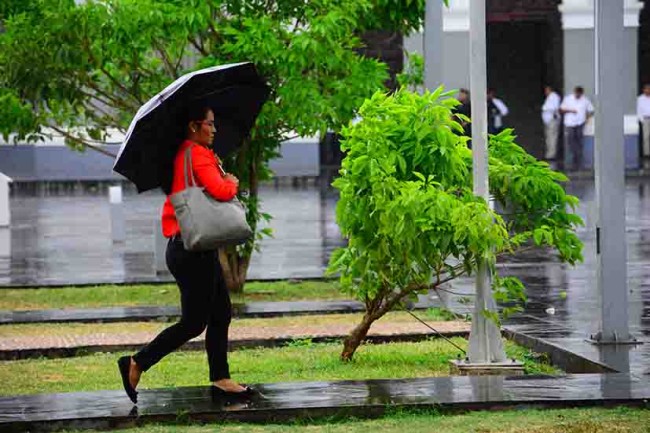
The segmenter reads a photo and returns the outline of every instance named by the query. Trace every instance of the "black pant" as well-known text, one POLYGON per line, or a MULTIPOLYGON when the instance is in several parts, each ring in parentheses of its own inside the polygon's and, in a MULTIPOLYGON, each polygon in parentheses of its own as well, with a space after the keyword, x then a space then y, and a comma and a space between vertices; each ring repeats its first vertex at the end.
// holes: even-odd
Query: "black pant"
POLYGON ((200 335, 207 328, 205 341, 211 382, 230 377, 227 359, 228 337, 228 330, 231 319, 231 301, 222 274, 216 251, 202 252, 190 252, 184 249, 181 238, 176 238, 168 242, 166 253, 167 266, 177 282, 181 295, 181 318, 179 322, 164 330, 152 341, 132 358, 144 372, 171 352, 177 349, 189 340, 200 335))
POLYGON ((573 127, 567 126, 565 128, 565 169, 578 169, 582 168, 583 162, 583 150, 584 124, 573 127))

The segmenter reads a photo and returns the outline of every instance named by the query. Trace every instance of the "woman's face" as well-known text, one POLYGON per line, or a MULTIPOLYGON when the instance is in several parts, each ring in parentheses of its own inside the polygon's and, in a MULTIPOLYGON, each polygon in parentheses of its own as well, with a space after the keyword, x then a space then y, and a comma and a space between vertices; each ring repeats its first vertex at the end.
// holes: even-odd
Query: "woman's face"
POLYGON ((207 110, 206 117, 203 121, 195 121, 191 123, 190 130, 190 139, 201 145, 208 147, 211 147, 214 139, 214 135, 216 131, 214 114, 212 110, 207 110))

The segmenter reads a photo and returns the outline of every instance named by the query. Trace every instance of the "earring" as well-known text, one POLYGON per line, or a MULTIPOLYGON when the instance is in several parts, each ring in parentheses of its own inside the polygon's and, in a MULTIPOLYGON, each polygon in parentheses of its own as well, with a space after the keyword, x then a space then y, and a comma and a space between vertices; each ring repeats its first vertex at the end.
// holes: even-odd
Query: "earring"
POLYGON ((191 129, 192 132, 196 132, 196 129, 192 128, 191 129))

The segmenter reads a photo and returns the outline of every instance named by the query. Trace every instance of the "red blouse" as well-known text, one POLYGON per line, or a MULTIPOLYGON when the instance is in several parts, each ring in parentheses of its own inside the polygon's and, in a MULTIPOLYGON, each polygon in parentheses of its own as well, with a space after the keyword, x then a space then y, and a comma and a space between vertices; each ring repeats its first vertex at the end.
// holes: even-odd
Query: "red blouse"
MULTIPOLYGON (((224 179, 218 166, 218 159, 212 150, 188 140, 181 144, 174 161, 174 168, 171 195, 185 189, 184 168, 184 159, 185 151, 190 145, 194 144, 191 151, 192 159, 192 171, 197 185, 204 188, 206 192, 216 199, 222 201, 229 201, 234 198, 237 193, 237 186, 233 181, 224 179)), ((168 195, 162 209, 162 227, 163 235, 169 238, 180 232, 174 209, 168 195)))

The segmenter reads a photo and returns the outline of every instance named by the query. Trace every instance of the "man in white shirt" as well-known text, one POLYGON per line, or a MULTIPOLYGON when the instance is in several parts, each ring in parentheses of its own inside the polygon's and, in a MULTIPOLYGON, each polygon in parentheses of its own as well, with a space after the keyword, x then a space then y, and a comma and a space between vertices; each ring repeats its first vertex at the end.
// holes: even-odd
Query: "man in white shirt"
POLYGON ((548 160, 554 160, 557 156, 557 143, 559 134, 559 130, 561 122, 559 111, 561 102, 560 96, 554 91, 552 87, 548 85, 544 87, 544 93, 546 97, 545 101, 542 107, 542 119, 544 124, 545 140, 546 147, 545 158, 548 160))
POLYGON ((644 85, 642 94, 637 98, 637 116, 642 125, 643 149, 643 157, 647 158, 650 157, 650 83, 644 85))
POLYGON ((509 114, 508 108, 503 101, 497 98, 496 98, 494 89, 488 89, 487 94, 488 125, 488 133, 493 134, 498 134, 503 128, 503 117, 509 114))
POLYGON ((587 97, 584 96, 584 89, 580 86, 576 86, 573 94, 566 95, 560 107, 560 111, 564 116, 565 138, 565 160, 567 164, 566 169, 580 169, 583 162, 583 146, 584 128, 586 121, 594 114, 594 107, 587 97))

